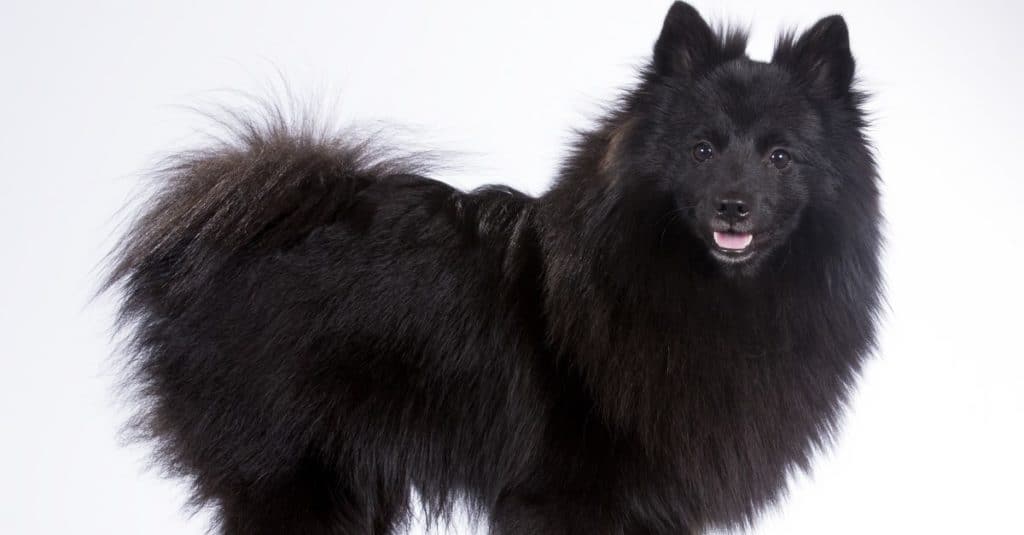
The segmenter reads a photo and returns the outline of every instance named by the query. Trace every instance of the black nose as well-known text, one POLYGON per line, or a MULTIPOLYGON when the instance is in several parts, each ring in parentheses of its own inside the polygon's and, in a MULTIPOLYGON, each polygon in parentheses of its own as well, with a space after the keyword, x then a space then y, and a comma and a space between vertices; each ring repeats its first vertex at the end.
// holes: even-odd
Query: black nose
POLYGON ((740 199, 719 199, 716 212, 719 216, 728 221, 733 222, 739 221, 744 219, 749 216, 750 210, 748 204, 744 201, 740 199))

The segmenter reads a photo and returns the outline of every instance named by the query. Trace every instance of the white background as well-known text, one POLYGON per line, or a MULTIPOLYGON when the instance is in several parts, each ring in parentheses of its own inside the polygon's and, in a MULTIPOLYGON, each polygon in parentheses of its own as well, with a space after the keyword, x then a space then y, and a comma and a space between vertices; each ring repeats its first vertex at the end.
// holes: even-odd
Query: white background
MULTIPOLYGON (((237 89, 266 95, 281 72, 297 96, 339 102, 328 118, 342 122, 380 120, 403 126, 422 146, 458 152, 457 165, 439 176, 461 186, 500 181, 539 194, 549 182, 573 126, 584 126, 619 88, 628 86, 656 37, 669 2, 531 1, 327 2, 285 6, 285 2, 6 2, 0 17, 0 534, 200 534, 207 528, 207 514, 186 518, 183 487, 145 469, 144 450, 118 445, 116 430, 128 413, 113 394, 111 299, 89 300, 129 199, 145 169, 171 148, 189 144, 210 122, 184 108, 240 101, 237 89)), ((704 15, 752 26, 751 57, 767 60, 777 29, 804 26, 833 11, 846 15, 865 87, 878 94, 872 105, 889 223, 887 264, 890 308, 879 355, 869 366, 837 447, 819 459, 812 477, 798 476, 789 499, 751 530, 759 534, 948 533, 1020 533, 1024 442, 1024 350, 1021 345, 1024 292, 1020 221, 1024 206, 1021 85, 1024 61, 1018 26, 1024 11, 1017 2, 864 2, 698 2, 704 15)))

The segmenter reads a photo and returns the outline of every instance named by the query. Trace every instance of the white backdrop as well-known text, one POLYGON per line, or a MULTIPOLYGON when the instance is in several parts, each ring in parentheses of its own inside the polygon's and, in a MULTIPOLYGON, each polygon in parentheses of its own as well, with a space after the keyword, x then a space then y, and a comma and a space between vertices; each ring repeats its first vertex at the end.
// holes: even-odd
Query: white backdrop
MULTIPOLYGON (((208 516, 184 514, 184 488, 145 469, 143 450, 119 446, 115 432, 127 413, 112 394, 110 298, 90 302, 103 255, 113 243, 120 210, 157 156, 192 140, 209 123, 184 107, 237 102, 236 89, 265 94, 280 70, 297 95, 335 100, 338 122, 381 120, 407 127, 420 146, 457 151, 457 165, 439 177, 462 186, 500 181, 537 194, 547 186, 573 126, 582 126, 632 75, 656 38, 668 1, 549 1, 482 2, 478 0, 302 2, 286 7, 284 2, 58 2, 6 0, 0 13, 0 334, 0 532, 10 534, 200 534, 207 528, 208 516)), ((1021 93, 1024 58, 1017 25, 1024 11, 1018 2, 915 2, 697 1, 705 16, 753 26, 751 57, 767 60, 777 30, 836 12, 846 15, 865 87, 877 93, 873 106, 889 224, 887 266, 891 308, 879 355, 868 368, 837 447, 819 459, 812 476, 797 477, 790 498, 751 530, 759 534, 1020 533, 1024 439, 1024 353, 1020 341, 1024 292, 1020 223, 1024 192, 1021 93)))

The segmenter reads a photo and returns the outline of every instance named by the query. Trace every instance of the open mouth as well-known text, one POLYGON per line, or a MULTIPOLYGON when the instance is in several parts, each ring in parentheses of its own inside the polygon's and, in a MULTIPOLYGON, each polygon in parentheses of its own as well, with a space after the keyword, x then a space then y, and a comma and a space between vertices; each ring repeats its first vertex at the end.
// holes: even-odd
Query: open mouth
POLYGON ((729 252, 743 252, 751 244, 753 237, 752 233, 720 232, 713 232, 714 240, 717 246, 724 251, 729 252))
POLYGON ((748 233, 725 231, 721 232, 714 230, 713 235, 714 242, 716 246, 712 250, 716 257, 728 262, 735 262, 745 260, 751 257, 754 252, 750 246, 753 240, 753 234, 748 233))

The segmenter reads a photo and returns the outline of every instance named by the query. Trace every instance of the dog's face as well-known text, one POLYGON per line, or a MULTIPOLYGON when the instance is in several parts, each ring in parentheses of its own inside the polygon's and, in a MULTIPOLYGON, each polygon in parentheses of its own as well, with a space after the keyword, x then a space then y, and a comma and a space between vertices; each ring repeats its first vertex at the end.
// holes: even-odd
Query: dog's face
POLYGON ((712 257, 723 264, 738 264, 751 262, 783 244, 798 222, 801 214, 813 194, 815 171, 811 158, 822 139, 820 121, 804 97, 794 89, 788 75, 774 66, 739 60, 694 83, 691 89, 679 91, 676 96, 690 103, 673 106, 665 133, 676 138, 684 157, 674 161, 670 172, 682 216, 692 232, 705 242, 712 257))
POLYGON ((837 129, 844 128, 829 114, 849 98, 854 68, 845 25, 840 17, 825 18, 796 40, 782 38, 771 63, 754 62, 744 56, 745 38, 738 34, 717 36, 691 6, 677 2, 670 11, 655 49, 650 105, 643 120, 644 147, 655 147, 660 153, 648 158, 660 183, 674 197, 677 219, 706 246, 708 254, 729 273, 754 273, 768 255, 784 246, 800 223, 802 213, 811 202, 833 203, 837 179, 829 161, 836 153, 837 129))

